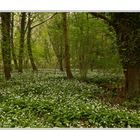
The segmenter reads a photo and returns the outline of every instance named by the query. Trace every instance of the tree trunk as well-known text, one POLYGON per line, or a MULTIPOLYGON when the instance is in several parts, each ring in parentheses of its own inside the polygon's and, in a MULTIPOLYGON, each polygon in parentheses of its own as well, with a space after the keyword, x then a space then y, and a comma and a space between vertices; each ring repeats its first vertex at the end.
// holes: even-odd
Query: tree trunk
POLYGON ((63 59, 60 59, 59 61, 60 71, 64 71, 63 68, 63 59))
POLYGON ((67 17, 67 13, 63 13, 63 25, 64 35, 64 39, 65 53, 64 55, 65 59, 65 63, 67 78, 69 79, 73 78, 72 71, 71 73, 70 60, 70 51, 69 53, 70 50, 68 38, 68 32, 67 17))
POLYGON ((60 71, 64 71, 63 68, 63 63, 62 58, 59 63, 60 67, 60 71))
POLYGON ((119 52, 123 67, 125 76, 125 92, 128 98, 129 97, 134 97, 138 95, 140 95, 140 54, 139 56, 140 48, 140 14, 136 13, 118 13, 114 15, 114 22, 116 25, 115 31, 116 31, 119 48, 119 52))
POLYGON ((31 16, 29 12, 28 15, 28 24, 27 37, 27 43, 28 53, 31 64, 33 71, 37 71, 37 68, 35 64, 32 52, 31 43, 31 30, 32 32, 31 25, 31 16))
POLYGON ((140 67, 136 66, 132 66, 134 67, 128 67, 126 72, 125 73, 125 81, 126 79, 125 86, 125 90, 127 94, 127 95, 129 98, 132 97, 138 96, 140 93, 140 67))
POLYGON ((60 71, 64 71, 63 68, 63 49, 62 44, 59 49, 60 49, 59 53, 59 57, 58 58, 60 71))
POLYGON ((103 15, 98 13, 92 13, 92 15, 93 15, 100 18, 105 20, 107 23, 113 27, 116 33, 117 41, 118 43, 119 53, 123 67, 125 76, 125 91, 127 96, 130 97, 134 97, 138 95, 140 95, 140 13, 114 13, 110 14, 111 18, 112 19, 110 19, 103 15))
POLYGON ((13 31, 14 25, 14 13, 11 13, 11 35, 10 39, 11 47, 12 55, 15 67, 15 69, 18 69, 18 66, 15 52, 14 45, 13 33, 14 35, 13 31))
POLYGON ((18 71, 22 73, 23 71, 23 63, 24 51, 24 47, 25 33, 26 19, 26 14, 24 11, 22 14, 21 12, 21 17, 20 30, 20 42, 19 55, 19 70, 18 71))
POLYGON ((2 56, 3 62, 4 72, 6 80, 9 80, 11 77, 11 57, 10 42, 10 17, 11 17, 10 13, 1 13, 1 24, 2 38, 1 42, 2 52, 2 56))
POLYGON ((57 58, 59 66, 60 71, 64 71, 63 66, 63 53, 62 46, 61 46, 58 47, 58 44, 56 48, 56 44, 52 42, 53 49, 57 58))
POLYGON ((85 64, 85 58, 84 54, 80 54, 79 59, 79 65, 80 75, 82 80, 86 80, 87 76, 88 69, 86 65, 88 64, 85 64))

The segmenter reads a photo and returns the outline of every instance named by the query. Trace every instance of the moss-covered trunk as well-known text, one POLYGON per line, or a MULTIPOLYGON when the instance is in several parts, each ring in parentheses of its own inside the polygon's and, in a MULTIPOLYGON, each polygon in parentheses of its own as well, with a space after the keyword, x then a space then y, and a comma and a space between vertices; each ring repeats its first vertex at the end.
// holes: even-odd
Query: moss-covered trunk
POLYGON ((116 13, 118 14, 114 14, 114 22, 116 25, 115 29, 116 29, 117 38, 119 47, 119 52, 123 66, 124 70, 125 78, 125 87, 126 95, 129 97, 133 97, 139 95, 140 95, 140 14, 138 13, 116 13))
POLYGON ((23 72, 23 64, 24 50, 24 46, 25 42, 24 44, 25 40, 25 33, 26 19, 26 14, 24 11, 22 14, 21 12, 21 16, 20 31, 20 41, 19 56, 19 70, 17 71, 22 72, 23 72))
POLYGON ((70 59, 70 48, 69 43, 68 39, 69 41, 68 36, 68 32, 67 17, 67 13, 63 13, 63 24, 64 38, 65 53, 64 58, 65 56, 65 64, 67 76, 68 80, 69 79, 73 78, 72 71, 71 73, 70 59))
POLYGON ((27 38, 27 45, 28 53, 31 64, 33 71, 37 71, 38 70, 35 64, 32 52, 31 43, 31 30, 32 32, 31 25, 31 15, 32 14, 28 13, 28 25, 27 38))
POLYGON ((1 13, 1 24, 2 38, 1 42, 2 52, 2 56, 3 62, 4 72, 6 80, 9 80, 11 77, 11 56, 10 41, 10 21, 11 13, 1 13))

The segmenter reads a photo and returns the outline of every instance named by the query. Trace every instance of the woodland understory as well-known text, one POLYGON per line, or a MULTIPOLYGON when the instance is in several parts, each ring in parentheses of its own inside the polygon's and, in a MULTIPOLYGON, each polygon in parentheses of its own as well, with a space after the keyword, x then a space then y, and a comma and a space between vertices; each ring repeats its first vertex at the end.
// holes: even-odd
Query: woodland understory
POLYGON ((116 13, 64 12, 55 12, 51 13, 47 12, 42 13, 36 12, 8 12, 6 13, 0 13, 0 43, 0 91, 0 127, 5 128, 53 128, 55 127, 64 128, 140 128, 140 42, 140 13, 116 13))

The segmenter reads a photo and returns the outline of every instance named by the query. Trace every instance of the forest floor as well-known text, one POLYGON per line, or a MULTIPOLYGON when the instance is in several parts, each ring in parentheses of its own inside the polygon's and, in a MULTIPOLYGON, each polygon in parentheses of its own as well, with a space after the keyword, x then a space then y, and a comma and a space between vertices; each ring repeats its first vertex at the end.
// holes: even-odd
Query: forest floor
POLYGON ((16 72, 12 74, 12 78, 9 82, 4 81, 2 75, 0 78, 0 127, 7 128, 12 127, 21 128, 25 127, 34 128, 50 128, 54 127, 67 128, 71 127, 72 128, 97 128, 102 127, 113 128, 140 127, 140 114, 139 105, 140 98, 136 98, 130 101, 130 100, 124 98, 123 89, 123 75, 111 72, 107 72, 99 70, 95 70, 89 73, 87 79, 83 81, 79 77, 78 72, 74 72, 74 79, 70 80, 66 79, 65 73, 57 71, 47 70, 41 70, 37 73, 27 72, 20 74, 16 73, 16 72))

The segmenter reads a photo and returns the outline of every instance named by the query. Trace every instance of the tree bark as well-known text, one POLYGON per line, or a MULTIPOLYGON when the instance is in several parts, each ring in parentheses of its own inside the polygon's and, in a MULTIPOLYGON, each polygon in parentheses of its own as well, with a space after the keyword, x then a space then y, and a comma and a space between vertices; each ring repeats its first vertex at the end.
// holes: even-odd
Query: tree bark
POLYGON ((134 67, 128 67, 126 73, 125 72, 126 84, 125 88, 126 87, 126 89, 125 89, 128 97, 134 97, 139 95, 140 93, 140 67, 136 66, 132 66, 134 67))
POLYGON ((31 25, 31 15, 32 14, 28 13, 28 21, 27 34, 27 43, 28 53, 31 64, 33 71, 37 71, 37 68, 35 64, 32 52, 31 43, 31 30, 32 32, 31 25))
POLYGON ((24 46, 25 42, 24 44, 25 40, 24 42, 25 38, 25 33, 26 19, 26 14, 24 11, 22 14, 21 12, 21 16, 20 31, 20 41, 19 56, 19 67, 18 71, 22 73, 23 71, 23 64, 24 50, 24 46))
POLYGON ((4 69, 5 79, 8 80, 11 78, 11 56, 10 41, 10 21, 11 13, 1 13, 1 24, 2 38, 1 43, 2 51, 3 65, 4 69))
POLYGON ((62 56, 60 57, 58 57, 59 67, 60 71, 64 71, 63 68, 63 60, 62 56))
POLYGON ((65 53, 64 55, 65 59, 65 64, 67 77, 68 79, 72 79, 73 77, 71 70, 70 63, 70 50, 68 38, 68 32, 67 17, 67 13, 63 13, 63 24, 64 38, 65 53))
POLYGON ((116 22, 116 32, 119 48, 119 52, 123 67, 125 76, 125 90, 127 97, 134 97, 140 94, 140 54, 139 56, 140 48, 140 14, 138 13, 118 13, 114 15, 114 25, 116 22))
POLYGON ((10 25, 11 29, 11 34, 10 39, 11 47, 12 55, 15 67, 16 71, 18 69, 18 65, 16 56, 14 46, 14 38, 13 40, 14 28, 13 30, 14 26, 14 13, 11 13, 11 27, 10 25))
POLYGON ((122 63, 124 71, 125 79, 125 92, 128 98, 129 97, 134 97, 138 95, 140 95, 140 54, 139 56, 140 48, 140 13, 111 13, 110 16, 111 17, 110 19, 103 14, 94 13, 90 13, 94 16, 100 18, 104 20, 111 26, 112 26, 116 33, 117 40, 118 44, 119 53, 122 63))
POLYGON ((63 66, 63 49, 62 44, 59 48, 59 54, 58 58, 60 71, 64 71, 63 66))

